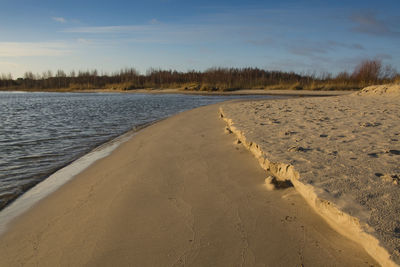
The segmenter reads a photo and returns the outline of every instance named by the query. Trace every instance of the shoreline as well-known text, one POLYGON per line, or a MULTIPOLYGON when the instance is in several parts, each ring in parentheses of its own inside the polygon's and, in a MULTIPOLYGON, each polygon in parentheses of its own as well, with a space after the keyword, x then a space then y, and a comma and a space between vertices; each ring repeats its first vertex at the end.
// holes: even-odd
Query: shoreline
POLYGON ((138 125, 123 133, 102 143, 53 172, 46 178, 29 189, 10 203, 0 210, 0 238, 7 230, 10 223, 42 201, 55 192, 97 161, 110 155, 113 151, 133 137, 140 131, 152 125, 169 118, 168 116, 148 123, 138 125))
MULTIPOLYGON (((8 182, 11 186, 3 191, 0 192, 0 211, 10 204, 36 184, 52 174, 56 171, 70 164, 74 161, 88 153, 103 143, 107 142, 129 130, 136 124, 156 119, 156 117, 165 116, 164 112, 159 112, 157 107, 157 109, 147 112, 146 110, 146 115, 140 115, 140 121, 136 122, 133 120, 127 118, 135 118, 135 114, 131 114, 134 116, 125 115, 123 116, 116 114, 116 119, 120 119, 125 121, 129 121, 129 123, 119 123, 114 130, 114 127, 104 130, 108 134, 99 138, 93 142, 89 141, 83 142, 76 153, 72 150, 66 154, 62 155, 63 159, 49 161, 50 166, 43 172, 41 168, 36 172, 40 172, 40 176, 36 176, 34 171, 26 174, 22 172, 26 169, 22 169, 21 173, 23 173, 24 177, 29 178, 33 176, 38 178, 33 182, 28 185, 24 184, 23 189, 19 189, 10 182, 8 182), (158 114, 155 118, 152 114, 147 120, 147 113, 154 113, 158 114)), ((127 110, 129 111, 130 106, 134 108, 136 106, 130 104, 129 99, 139 99, 138 101, 152 99, 165 103, 164 98, 168 101, 168 99, 190 99, 185 103, 193 103, 191 104, 185 104, 184 100, 176 106, 182 106, 186 109, 191 108, 191 105, 203 105, 208 103, 230 98, 239 98, 237 97, 224 97, 214 96, 208 97, 184 95, 166 95, 162 96, 150 95, 138 95, 133 94, 129 95, 115 94, 91 94, 91 96, 83 94, 77 94, 61 93, 57 94, 35 93, 27 93, 25 94, 14 93, 10 94, 6 94, 5 102, 14 102, 13 98, 26 99, 33 97, 35 99, 47 99, 55 97, 58 99, 67 97, 66 102, 77 97, 85 99, 86 98, 93 98, 106 99, 111 96, 116 99, 120 99, 127 103, 127 110)), ((24 156, 28 156, 31 154, 40 154, 40 151, 28 152, 23 149, 17 150, 24 156)), ((5 159, 11 162, 6 165, 12 167, 16 160, 12 160, 12 155, 6 155, 5 159)), ((3 176, 13 178, 13 172, 5 171, 3 176)), ((34 162, 27 160, 22 166, 36 165, 34 162)), ((51 146, 47 148, 57 154, 58 150, 51 146)), ((167 110, 176 109, 170 105, 167 105, 170 107, 165 106, 167 110)), ((273 98, 270 96, 260 96, 263 98, 273 98)), ((80 131, 81 127, 75 127, 77 131, 80 131)), ((81 114, 82 118, 86 118, 85 114, 81 114)), ((88 140, 92 140, 94 139, 91 135, 88 140)), ((250 96, 251 98, 255 98, 257 96, 250 96)), ((101 106, 97 107, 101 110, 101 106)), ((60 131, 64 131, 62 127, 60 131)), ((5 109, 5 114, 8 114, 5 109)))
MULTIPOLYGON (((7 230, 11 222, 28 211, 41 201, 58 190, 61 187, 66 184, 76 176, 97 161, 111 154, 114 150, 134 136, 135 134, 146 126, 143 126, 138 129, 132 129, 96 147, 69 163, 52 173, 46 178, 25 192, 0 211, 0 238, 7 230)), ((150 125, 158 121, 147 124, 150 125)))
POLYGON ((234 264, 244 259, 248 261, 254 257, 275 264, 319 264, 331 262, 333 254, 335 260, 357 266, 366 261, 374 264, 362 251, 332 230, 316 215, 293 189, 270 192, 263 187, 264 173, 244 147, 233 145, 232 138, 223 133, 224 122, 218 118, 218 104, 180 113, 143 129, 106 157, 100 159, 15 220, 8 231, 0 239, 0 262, 33 263, 50 266, 62 259, 63 264, 96 265, 107 259, 109 263, 127 264, 133 256, 136 263, 142 266, 169 262, 190 261, 205 264, 211 260, 221 266, 234 264), (266 213, 256 220, 265 221, 266 225, 252 226, 256 209, 266 213), (338 252, 342 246, 351 251, 351 257, 338 252), (179 254, 164 251, 172 245, 179 254), (194 248, 197 253, 195 258, 189 255, 194 248), (83 244, 89 251, 84 251, 80 248, 83 244), (300 259, 297 254, 299 248, 301 252, 300 259), (205 190, 211 184, 213 189, 205 190), (273 254, 266 253, 265 249, 273 254))
POLYGON ((217 96, 222 95, 266 95, 289 96, 328 96, 345 95, 350 94, 356 91, 333 91, 311 90, 281 90, 247 89, 243 89, 232 91, 219 92, 203 91, 195 91, 176 89, 144 89, 124 90, 102 89, 73 90, 69 89, 53 90, 49 89, 50 90, 41 90, 37 91, 33 90, 1 90, 0 92, 16 92, 39 93, 43 92, 60 93, 115 93, 138 94, 177 94, 200 95, 213 95, 217 96))

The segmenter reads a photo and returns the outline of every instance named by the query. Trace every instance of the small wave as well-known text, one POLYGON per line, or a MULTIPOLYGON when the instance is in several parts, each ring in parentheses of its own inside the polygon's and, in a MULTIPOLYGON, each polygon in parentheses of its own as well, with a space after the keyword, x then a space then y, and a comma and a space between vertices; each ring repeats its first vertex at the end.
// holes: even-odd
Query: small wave
POLYGON ((61 155, 52 153, 50 154, 40 154, 34 155, 24 156, 17 158, 20 160, 34 160, 47 159, 51 157, 58 157, 61 155))

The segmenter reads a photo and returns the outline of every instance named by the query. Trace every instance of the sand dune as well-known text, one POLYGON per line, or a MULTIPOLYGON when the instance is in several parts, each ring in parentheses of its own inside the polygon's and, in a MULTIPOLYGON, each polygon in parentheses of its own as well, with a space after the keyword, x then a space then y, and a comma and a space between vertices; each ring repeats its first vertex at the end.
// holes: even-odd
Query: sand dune
POLYGON ((384 85, 381 85, 369 86, 358 92, 354 93, 356 95, 367 96, 365 95, 374 96, 380 95, 383 96, 399 96, 400 94, 400 84, 388 84, 384 85))

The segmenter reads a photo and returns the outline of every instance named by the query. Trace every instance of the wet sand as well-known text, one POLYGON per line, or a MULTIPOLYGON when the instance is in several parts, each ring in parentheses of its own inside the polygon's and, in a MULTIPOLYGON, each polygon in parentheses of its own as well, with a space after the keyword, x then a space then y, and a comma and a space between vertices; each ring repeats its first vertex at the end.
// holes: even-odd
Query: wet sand
POLYGON ((8 230, 0 239, 0 266, 212 266, 366 266, 377 265, 360 246, 338 234, 318 215, 307 204, 294 188, 269 191, 265 184, 266 173, 247 149, 240 144, 234 144, 235 137, 224 132, 225 123, 219 117, 218 104, 182 113, 141 130, 138 134, 112 152, 110 156, 99 160, 13 222, 8 230))

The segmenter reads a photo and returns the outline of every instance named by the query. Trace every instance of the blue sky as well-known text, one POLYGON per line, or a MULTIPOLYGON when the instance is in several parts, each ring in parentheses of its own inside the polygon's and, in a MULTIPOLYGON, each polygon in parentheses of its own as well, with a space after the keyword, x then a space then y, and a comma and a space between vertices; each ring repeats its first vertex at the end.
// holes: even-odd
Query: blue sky
POLYGON ((184 71, 191 69, 202 70, 211 67, 257 67, 272 70, 294 71, 305 73, 337 72, 344 70, 350 71, 362 60, 376 58, 400 70, 400 0, 362 1, 323 0, 249 1, 194 1, 186 0, 106 1, 2 0, 0 11, 0 73, 12 73, 15 78, 30 70, 37 74, 47 70, 84 70, 96 68, 100 71, 111 72, 127 67, 133 67, 143 73, 151 67, 184 71))

